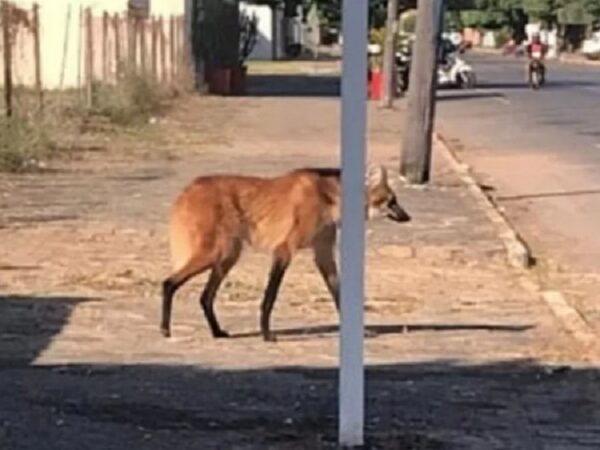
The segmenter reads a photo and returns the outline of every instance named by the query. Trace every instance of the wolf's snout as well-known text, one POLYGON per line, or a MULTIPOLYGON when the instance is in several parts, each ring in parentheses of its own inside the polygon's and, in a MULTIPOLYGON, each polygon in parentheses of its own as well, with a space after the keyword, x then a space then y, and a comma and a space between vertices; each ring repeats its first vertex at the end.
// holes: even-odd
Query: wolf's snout
POLYGON ((411 220, 411 216, 399 205, 396 199, 392 199, 388 204, 388 217, 393 220, 397 222, 407 222, 411 220))

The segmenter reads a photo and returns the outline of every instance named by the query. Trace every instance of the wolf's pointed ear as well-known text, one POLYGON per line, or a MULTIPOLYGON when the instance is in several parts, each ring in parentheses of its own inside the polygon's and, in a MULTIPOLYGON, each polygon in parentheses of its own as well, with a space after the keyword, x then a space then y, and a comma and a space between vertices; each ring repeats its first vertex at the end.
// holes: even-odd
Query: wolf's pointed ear
POLYGON ((371 163, 368 167, 366 177, 366 182, 367 186, 374 188, 374 187, 385 186, 387 185, 388 181, 387 171, 384 166, 378 165, 371 165, 371 163))

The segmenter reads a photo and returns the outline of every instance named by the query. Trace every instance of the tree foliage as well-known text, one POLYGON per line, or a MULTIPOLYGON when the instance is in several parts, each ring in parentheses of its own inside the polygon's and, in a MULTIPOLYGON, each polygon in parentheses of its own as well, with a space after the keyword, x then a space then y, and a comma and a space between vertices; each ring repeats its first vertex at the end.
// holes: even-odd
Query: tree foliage
MULTIPOLYGON (((569 8, 578 7, 597 21, 600 20, 600 0, 446 0, 446 9, 452 11, 461 11, 461 22, 466 26, 472 26, 498 28, 506 27, 514 29, 522 26, 528 19, 539 20, 552 24, 556 22, 559 11, 563 8, 569 8)), ((303 5, 306 11, 310 5, 316 3, 327 22, 335 26, 340 26, 342 0, 285 0, 289 2, 297 2, 303 5)), ((387 0, 369 0, 369 18, 371 26, 376 27, 382 26, 385 21, 387 0)), ((418 0, 399 0, 399 11, 416 8, 418 0)))
MULTIPOLYGON (((335 26, 339 26, 341 19, 342 0, 301 0, 306 11, 312 4, 316 4, 323 15, 327 22, 335 26)), ((381 27, 385 22, 387 11, 387 0, 369 0, 369 22, 372 27, 381 27)), ((399 11, 416 7, 416 0, 399 0, 399 11)))
POLYGON ((516 23, 520 23, 525 19, 542 21, 548 24, 552 24, 556 22, 559 12, 564 8, 571 10, 579 10, 584 14, 589 15, 592 19, 596 21, 600 19, 600 0, 474 0, 473 9, 480 13, 479 18, 479 26, 487 26, 492 25, 513 27, 516 23))

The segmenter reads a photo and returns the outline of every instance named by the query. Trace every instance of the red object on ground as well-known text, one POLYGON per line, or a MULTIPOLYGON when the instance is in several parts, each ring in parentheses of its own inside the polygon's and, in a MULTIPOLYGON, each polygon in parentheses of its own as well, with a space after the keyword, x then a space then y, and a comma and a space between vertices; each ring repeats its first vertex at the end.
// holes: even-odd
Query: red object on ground
POLYGON ((379 70, 370 70, 368 76, 368 91, 369 99, 373 100, 377 100, 381 99, 383 91, 383 73, 379 70))

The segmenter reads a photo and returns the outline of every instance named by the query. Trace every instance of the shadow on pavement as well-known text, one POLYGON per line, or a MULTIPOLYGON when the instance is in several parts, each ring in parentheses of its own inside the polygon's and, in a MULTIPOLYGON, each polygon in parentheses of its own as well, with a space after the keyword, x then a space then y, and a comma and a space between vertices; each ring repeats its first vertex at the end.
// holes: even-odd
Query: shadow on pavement
MULTIPOLYGON (((85 447, 104 450, 130 448, 158 449, 322 449, 336 448, 338 370, 318 367, 276 367, 268 369, 224 370, 182 365, 76 365, 11 367, 0 370, 0 418, 0 445, 6 449, 37 450, 43 448, 78 450, 85 447)), ((596 369, 574 369, 567 367, 542 367, 531 361, 508 361, 489 364, 468 364, 457 361, 433 361, 429 362, 371 366, 367 370, 367 449, 466 449, 535 448, 592 448, 600 442, 599 373, 596 369)))
MULTIPOLYGON (((549 89, 562 89, 572 87, 600 87, 600 83, 596 82, 578 80, 558 79, 553 79, 549 73, 549 75, 546 84, 539 90, 542 91, 549 89)), ((477 83, 477 88, 481 90, 487 90, 491 89, 498 90, 527 90, 532 91, 532 89, 524 79, 521 81, 500 82, 482 81, 477 83)))
MULTIPOLYGON (((527 331, 535 327, 532 325, 519 325, 485 324, 409 324, 387 325, 366 325, 365 328, 370 337, 382 336, 392 334, 397 334, 417 332, 421 332, 470 331, 519 332, 527 331)), ((324 325, 319 326, 295 328, 274 330, 278 337, 297 337, 304 336, 308 337, 318 335, 337 333, 339 330, 339 325, 324 325)), ((239 338, 260 337, 260 332, 251 332, 247 333, 232 334, 231 338, 239 338)))
POLYGON ((92 301, 92 298, 51 296, 45 297, 36 296, 8 295, 0 295, 0 370, 8 364, 23 364, 30 363, 46 349, 55 335, 59 333, 68 321, 74 307, 83 302, 92 301))
POLYGON ((248 96, 255 97, 339 97, 340 93, 340 80, 338 76, 332 75, 301 75, 273 74, 263 75, 256 74, 248 76, 248 96))
MULTIPOLYGON (((108 450, 137 449, 277 449, 288 450, 336 448, 338 373, 335 368, 295 366, 230 370, 189 364, 135 364, 121 363, 95 364, 31 365, 34 358, 42 352, 67 322, 74 306, 90 299, 73 297, 29 297, 5 295, 0 298, 1 355, 0 377, 0 448, 26 450, 52 449, 77 450, 84 448, 108 450)), ((600 442, 600 391, 598 387, 600 373, 596 368, 547 367, 530 360, 504 361, 478 364, 449 359, 369 366, 367 370, 367 449, 423 449, 570 448, 592 448, 600 442)), ((384 333, 404 330, 480 330, 490 332, 521 332, 529 327, 521 325, 476 324, 472 325, 423 324, 419 325, 373 327, 373 331, 384 333)), ((259 342, 252 346, 253 351, 268 351, 270 344, 259 342)), ((190 360, 201 360, 201 355, 190 355, 190 360)), ((227 351, 227 341, 223 341, 223 352, 227 351)))
POLYGON ((497 98, 502 98, 506 97, 502 94, 497 92, 465 91, 459 91, 455 92, 449 91, 444 91, 440 90, 437 94, 436 100, 439 102, 458 101, 478 99, 497 98))

